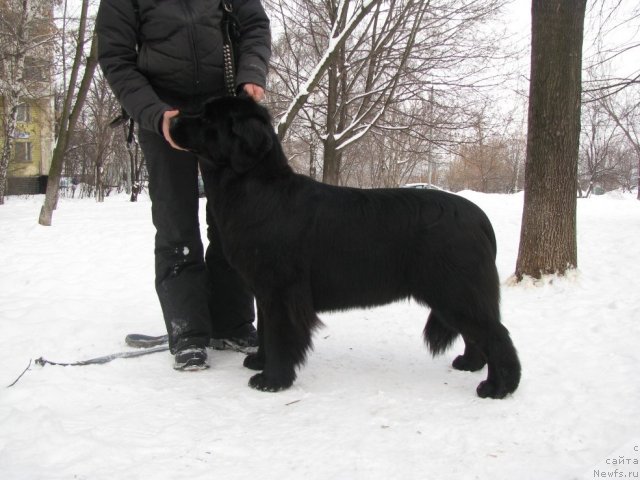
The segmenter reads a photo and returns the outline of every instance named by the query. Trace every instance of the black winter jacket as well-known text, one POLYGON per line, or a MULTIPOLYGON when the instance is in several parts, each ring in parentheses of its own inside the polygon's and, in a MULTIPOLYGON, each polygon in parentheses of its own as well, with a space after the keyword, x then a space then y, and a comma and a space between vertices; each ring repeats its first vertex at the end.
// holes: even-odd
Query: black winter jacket
MULTIPOLYGON (((137 0, 139 12, 134 11, 134 0, 101 0, 96 22, 98 41, 98 60, 108 82, 123 107, 141 127, 160 133, 162 115, 167 109, 195 110, 209 97, 223 94, 224 88, 221 21, 222 9, 221 0, 137 0)), ((259 0, 232 0, 232 6, 240 24, 240 39, 237 48, 238 57, 236 82, 238 86, 249 82, 265 87, 268 64, 271 51, 269 21, 259 0)))

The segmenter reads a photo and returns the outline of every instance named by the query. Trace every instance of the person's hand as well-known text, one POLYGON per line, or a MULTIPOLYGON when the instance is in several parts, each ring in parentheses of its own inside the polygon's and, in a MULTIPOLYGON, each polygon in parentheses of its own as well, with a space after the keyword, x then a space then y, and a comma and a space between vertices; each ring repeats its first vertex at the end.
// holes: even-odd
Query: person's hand
POLYGON ((179 146, 175 143, 171 137, 170 132, 170 120, 180 114, 178 110, 171 110, 169 111, 165 111, 163 115, 162 126, 162 132, 165 139, 174 149, 185 150, 185 149, 179 146))
POLYGON ((247 83, 242 86, 244 90, 254 101, 259 102, 264 99, 265 94, 264 90, 261 86, 251 83, 247 83))

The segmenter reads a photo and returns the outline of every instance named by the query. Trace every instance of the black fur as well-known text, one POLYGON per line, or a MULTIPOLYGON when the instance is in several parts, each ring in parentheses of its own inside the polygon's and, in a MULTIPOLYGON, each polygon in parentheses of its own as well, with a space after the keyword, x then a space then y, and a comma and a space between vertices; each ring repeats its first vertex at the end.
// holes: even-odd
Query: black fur
POLYGON ((207 102, 201 115, 177 117, 170 131, 176 143, 200 154, 202 174, 212 186, 214 211, 227 257, 255 293, 258 309, 260 346, 257 353, 246 358, 245 367, 263 371, 250 378, 251 387, 272 392, 290 387, 296 377, 296 368, 304 362, 314 329, 320 325, 316 312, 382 305, 410 297, 432 309, 424 331, 424 338, 433 355, 444 352, 461 333, 465 342, 465 352, 453 362, 456 369, 476 371, 488 363, 488 377, 476 390, 481 397, 501 398, 517 389, 520 378, 520 363, 506 328, 500 323, 499 300, 499 280, 495 264, 496 244, 493 230, 487 217, 474 203, 454 194, 431 190, 405 189, 357 189, 325 185, 291 171, 274 131, 267 110, 247 98, 223 98, 207 102))

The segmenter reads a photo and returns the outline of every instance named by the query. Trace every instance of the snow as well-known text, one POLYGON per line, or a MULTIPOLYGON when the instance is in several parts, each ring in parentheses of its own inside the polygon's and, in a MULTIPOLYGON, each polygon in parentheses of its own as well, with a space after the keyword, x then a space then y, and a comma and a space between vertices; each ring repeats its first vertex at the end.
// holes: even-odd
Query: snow
POLYGON ((600 478, 618 471, 639 479, 640 385, 638 378, 640 327, 640 203, 631 195, 618 193, 578 200, 579 270, 565 278, 553 278, 512 286, 508 280, 515 267, 523 195, 490 195, 461 192, 486 210, 495 226, 499 244, 498 266, 503 283, 503 318, 520 353, 524 376, 518 392, 503 401, 479 399, 474 388, 487 374, 452 371, 450 363, 461 350, 461 342, 443 356, 431 360, 422 344, 421 333, 427 313, 416 304, 404 302, 373 310, 358 310, 321 316, 326 326, 315 335, 315 349, 291 390, 274 394, 253 391, 246 384, 252 373, 242 367, 242 353, 210 351, 211 369, 197 372, 175 372, 167 352, 92 366, 32 366, 14 386, 6 389, 34 358, 70 362, 127 350, 123 337, 130 332, 162 334, 163 324, 153 285, 153 231, 148 198, 132 204, 123 196, 110 197, 101 205, 89 200, 61 199, 52 227, 40 227, 36 221, 43 197, 9 198, 0 209, 0 346, 0 469, 3 479, 249 479, 487 479, 556 480, 600 478))

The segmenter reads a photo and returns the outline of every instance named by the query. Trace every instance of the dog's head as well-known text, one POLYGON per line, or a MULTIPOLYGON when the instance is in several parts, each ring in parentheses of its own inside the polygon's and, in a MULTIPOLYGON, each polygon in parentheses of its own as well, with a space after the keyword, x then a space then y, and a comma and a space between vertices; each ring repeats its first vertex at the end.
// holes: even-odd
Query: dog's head
POLYGON ((213 168, 231 167, 236 173, 246 173, 272 150, 274 134, 270 116, 267 110, 248 97, 225 97, 211 100, 205 104, 201 113, 196 115, 180 115, 172 119, 170 133, 175 143, 184 148, 198 154, 204 163, 213 168))

